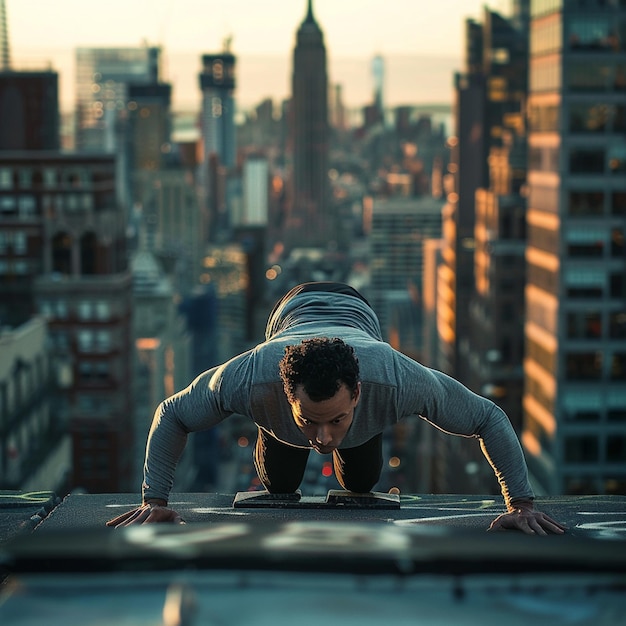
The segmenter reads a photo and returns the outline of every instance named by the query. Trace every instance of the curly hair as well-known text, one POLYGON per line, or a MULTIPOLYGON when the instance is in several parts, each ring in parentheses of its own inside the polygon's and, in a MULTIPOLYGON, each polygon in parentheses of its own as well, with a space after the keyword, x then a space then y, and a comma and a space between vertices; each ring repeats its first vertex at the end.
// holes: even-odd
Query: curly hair
POLYGON ((312 401, 316 402, 328 399, 334 396, 343 382, 354 396, 359 380, 359 365, 354 349, 339 338, 328 338, 319 337, 303 340, 300 344, 287 346, 284 355, 279 364, 280 374, 287 397, 290 402, 295 401, 296 388, 301 384, 308 396, 312 401))

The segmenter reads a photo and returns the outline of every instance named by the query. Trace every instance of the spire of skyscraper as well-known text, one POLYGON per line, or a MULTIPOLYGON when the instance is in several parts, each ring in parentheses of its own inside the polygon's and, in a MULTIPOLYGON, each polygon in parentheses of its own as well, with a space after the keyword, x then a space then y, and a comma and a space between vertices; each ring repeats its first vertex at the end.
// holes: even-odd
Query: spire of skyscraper
POLYGON ((315 22, 315 19, 313 13, 312 0, 308 0, 308 4, 307 15, 305 21, 306 22, 315 22))

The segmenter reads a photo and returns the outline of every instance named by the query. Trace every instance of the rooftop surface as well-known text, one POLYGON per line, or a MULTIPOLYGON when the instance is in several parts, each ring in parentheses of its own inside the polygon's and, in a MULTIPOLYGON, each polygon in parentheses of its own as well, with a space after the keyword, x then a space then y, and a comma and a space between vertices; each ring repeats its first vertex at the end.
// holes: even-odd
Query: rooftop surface
POLYGON ((99 626, 109 624, 192 626, 197 624, 314 625, 366 626, 392 622, 396 626, 419 623, 487 626, 529 624, 626 625, 626 496, 571 496, 538 498, 536 507, 569 527, 565 536, 533 537, 515 531, 485 532, 491 521, 505 509, 499 497, 474 495, 401 495, 396 502, 384 502, 381 508, 348 501, 342 505, 328 504, 324 496, 302 496, 300 503, 255 503, 234 507, 234 494, 174 493, 170 504, 186 521, 185 525, 153 524, 117 529, 106 527, 106 521, 138 505, 138 494, 72 494, 61 499, 51 492, 1 492, 0 497, 0 571, 5 579, 0 588, 0 623, 7 626, 99 626))
MULTIPOLYGON (((178 511, 188 524, 203 523, 313 521, 371 522, 478 530, 486 530, 493 519, 505 510, 502 500, 493 496, 469 495, 400 495, 398 508, 366 508, 326 505, 324 496, 304 496, 299 504, 270 506, 266 509, 256 506, 237 508, 233 506, 234 494, 197 493, 173 493, 169 506, 178 511)), ((0 542, 25 533, 44 533, 55 530, 72 529, 104 529, 106 521, 136 506, 140 500, 138 494, 70 494, 62 499, 52 492, 34 492, 0 491, 0 542)), ((569 535, 599 539, 626 539, 626 496, 589 495, 585 496, 550 496, 536 498, 536 508, 567 526, 569 535)))

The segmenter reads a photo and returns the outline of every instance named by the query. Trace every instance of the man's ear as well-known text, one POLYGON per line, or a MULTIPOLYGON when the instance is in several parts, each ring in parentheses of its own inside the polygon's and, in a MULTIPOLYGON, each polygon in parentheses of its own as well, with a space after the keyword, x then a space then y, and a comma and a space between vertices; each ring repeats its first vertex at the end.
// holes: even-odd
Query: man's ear
POLYGON ((361 391, 361 382, 357 382, 357 385, 354 393, 353 398, 355 401, 355 406, 359 403, 361 391))

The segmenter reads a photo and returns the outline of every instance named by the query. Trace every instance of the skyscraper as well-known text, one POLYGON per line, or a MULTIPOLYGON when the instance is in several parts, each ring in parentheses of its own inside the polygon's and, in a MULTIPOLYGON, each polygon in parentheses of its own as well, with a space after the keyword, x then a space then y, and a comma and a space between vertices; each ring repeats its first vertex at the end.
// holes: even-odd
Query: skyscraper
POLYGON ((233 199, 236 194, 232 179, 228 179, 228 170, 232 170, 236 162, 235 110, 234 91, 236 82, 235 71, 236 58, 230 51, 230 39, 224 42, 224 50, 216 54, 207 54, 202 56, 202 71, 199 76, 200 87, 202 92, 202 105, 201 118, 203 154, 200 172, 201 200, 202 208, 208 216, 208 238, 213 241, 224 238, 224 234, 228 232, 233 199))
POLYGON ((322 32, 313 15, 312 0, 308 0, 307 15, 297 31, 293 60, 292 93, 292 120, 293 172, 291 205, 287 224, 286 247, 326 247, 335 229, 331 217, 328 172, 328 150, 329 144, 326 51, 322 32))
POLYGON ((204 147, 204 158, 207 163, 211 156, 216 154, 221 165, 228 167, 234 167, 236 156, 235 131, 235 112, 234 91, 236 83, 235 74, 236 57, 229 51, 229 43, 225 42, 224 51, 217 54, 207 54, 202 56, 202 71, 200 75, 200 85, 202 92, 202 136, 204 147))
POLYGON ((529 83, 528 239, 527 252, 525 392, 523 402, 525 426, 522 439, 532 473, 540 486, 549 493, 626 493, 626 133, 626 6, 623 0, 599 2, 533 2, 531 8, 531 41, 529 83))
POLYGON ((134 48, 77 48, 76 53, 76 149, 114 152, 116 148, 116 124, 128 101, 127 84, 156 84, 159 79, 159 68, 160 48, 147 46, 134 48))

